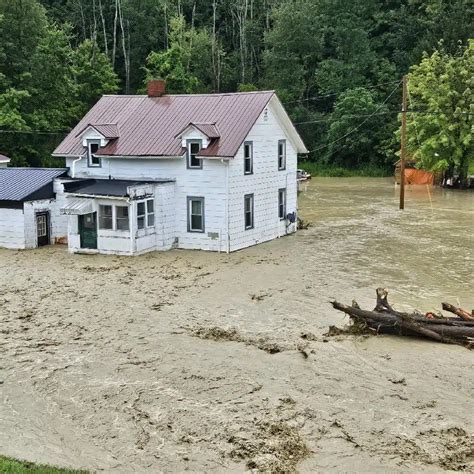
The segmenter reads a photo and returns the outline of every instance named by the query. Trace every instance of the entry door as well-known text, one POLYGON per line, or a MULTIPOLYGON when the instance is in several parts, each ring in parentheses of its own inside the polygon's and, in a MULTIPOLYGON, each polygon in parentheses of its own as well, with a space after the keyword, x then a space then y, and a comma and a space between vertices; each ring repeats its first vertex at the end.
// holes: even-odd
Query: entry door
POLYGON ((37 213, 36 216, 37 241, 37 247, 49 245, 50 241, 49 220, 49 212, 43 212, 41 213, 37 213))
POLYGON ((81 248, 92 249, 97 249, 97 212, 79 216, 79 229, 81 248))

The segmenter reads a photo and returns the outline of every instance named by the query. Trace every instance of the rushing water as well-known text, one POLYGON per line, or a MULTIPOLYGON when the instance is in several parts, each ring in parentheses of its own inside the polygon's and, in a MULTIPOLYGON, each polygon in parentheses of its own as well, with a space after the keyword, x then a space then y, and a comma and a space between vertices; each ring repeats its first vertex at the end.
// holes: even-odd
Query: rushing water
POLYGON ((352 292, 358 289, 365 295, 367 288, 382 285, 389 288, 399 304, 426 309, 439 309, 441 301, 450 301, 469 309, 474 308, 474 259, 474 192, 468 191, 448 190, 424 186, 410 186, 406 188, 405 211, 398 210, 398 198, 399 188, 393 184, 393 179, 363 178, 317 178, 307 183, 299 199, 300 215, 313 223, 313 227, 299 234, 298 239, 301 244, 307 271, 315 277, 314 267, 318 267, 318 273, 326 276, 330 289, 327 295, 337 296, 346 289, 352 292))

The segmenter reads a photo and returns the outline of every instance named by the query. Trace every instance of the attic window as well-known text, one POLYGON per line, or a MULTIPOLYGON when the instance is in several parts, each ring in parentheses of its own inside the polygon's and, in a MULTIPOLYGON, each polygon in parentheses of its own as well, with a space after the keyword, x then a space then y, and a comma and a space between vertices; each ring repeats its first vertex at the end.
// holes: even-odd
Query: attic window
POLYGON ((202 148, 202 140, 187 140, 187 168, 192 169, 202 169, 202 160, 196 156, 202 148))
POLYGON ((88 167, 100 167, 101 165, 101 158, 97 156, 95 156, 100 146, 100 141, 98 140, 88 140, 87 142, 88 167))

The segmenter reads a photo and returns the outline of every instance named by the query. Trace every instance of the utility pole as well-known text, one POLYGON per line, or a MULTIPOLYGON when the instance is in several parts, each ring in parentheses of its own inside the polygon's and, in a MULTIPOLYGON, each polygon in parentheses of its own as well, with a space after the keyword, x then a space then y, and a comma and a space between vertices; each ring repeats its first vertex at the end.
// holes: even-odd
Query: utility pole
POLYGON ((407 77, 408 76, 404 75, 402 81, 403 88, 402 109, 402 119, 401 136, 400 169, 400 204, 399 206, 400 210, 404 210, 405 200, 405 171, 406 149, 406 139, 407 133, 406 129, 407 121, 407 77))

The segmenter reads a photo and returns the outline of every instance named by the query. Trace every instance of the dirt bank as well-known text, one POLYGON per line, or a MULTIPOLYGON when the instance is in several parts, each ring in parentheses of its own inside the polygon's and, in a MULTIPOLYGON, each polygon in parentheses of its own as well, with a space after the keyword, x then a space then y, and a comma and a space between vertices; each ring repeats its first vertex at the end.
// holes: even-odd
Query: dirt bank
POLYGON ((435 309, 443 299, 474 309, 472 274, 474 200, 468 195, 438 193, 430 197, 408 193, 406 214, 397 213, 393 190, 386 180, 315 180, 301 201, 302 212, 316 224, 299 234, 230 255, 179 251, 156 253, 134 258, 69 255, 63 246, 20 252, 0 250, 0 344, 2 355, 0 374, 0 453, 44 463, 109 471, 241 471, 247 468, 275 471, 430 471, 474 469, 474 415, 470 407, 474 394, 474 353, 460 347, 392 337, 324 336, 330 324, 344 325, 344 318, 327 304, 333 297, 371 306, 377 285, 391 288, 392 302, 400 308, 435 309))

